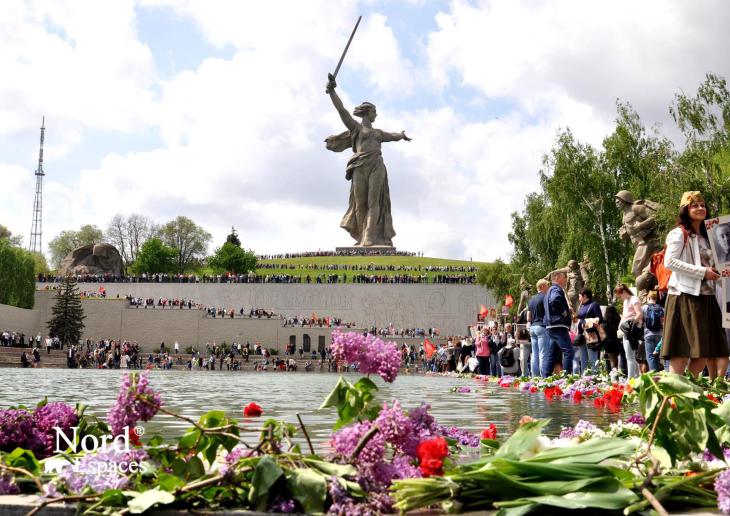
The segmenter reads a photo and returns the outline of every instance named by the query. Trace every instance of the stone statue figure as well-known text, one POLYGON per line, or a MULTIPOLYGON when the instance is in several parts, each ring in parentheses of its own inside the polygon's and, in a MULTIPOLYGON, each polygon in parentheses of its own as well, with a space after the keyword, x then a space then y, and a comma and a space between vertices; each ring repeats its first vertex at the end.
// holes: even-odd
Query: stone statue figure
POLYGON ((634 200, 633 196, 629 191, 623 190, 616 194, 615 198, 617 207, 623 211, 622 225, 619 232, 622 239, 631 241, 636 247, 632 267, 632 273, 637 280, 637 287, 639 278, 643 273, 648 271, 652 255, 661 249, 661 244, 656 232, 656 212, 660 208, 659 204, 649 200, 634 200))
POLYGON ((381 143, 401 140, 410 141, 404 131, 393 133, 374 128, 372 124, 377 116, 376 107, 372 103, 364 102, 354 109, 353 114, 357 117, 361 118, 361 122, 356 121, 344 107, 341 100, 335 91, 336 85, 334 77, 330 74, 326 91, 348 131, 326 138, 326 148, 337 153, 351 147, 353 152, 347 164, 345 178, 351 181, 348 209, 340 224, 356 241, 356 246, 392 246, 392 239, 395 235, 392 221, 387 172, 381 153, 381 143))
POLYGON ((521 293, 517 311, 519 318, 525 308, 526 310, 530 297, 530 286, 525 279, 523 274, 520 279, 520 287, 521 293))
POLYGON ((59 267, 59 271, 60 275, 82 275, 109 274, 115 276, 122 276, 123 262, 119 252, 113 245, 105 243, 99 243, 83 246, 75 249, 64 258, 59 267))

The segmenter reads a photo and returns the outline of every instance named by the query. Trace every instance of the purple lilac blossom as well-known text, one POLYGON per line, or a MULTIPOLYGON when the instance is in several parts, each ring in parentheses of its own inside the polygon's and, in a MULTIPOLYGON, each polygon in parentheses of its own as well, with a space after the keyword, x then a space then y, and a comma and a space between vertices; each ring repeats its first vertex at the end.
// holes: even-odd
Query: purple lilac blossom
POLYGON ((597 430, 597 426, 587 421, 581 419, 575 426, 575 431, 577 434, 581 434, 585 432, 592 433, 597 430))
MULTIPOLYGON (((360 423, 356 423, 341 429, 332 435, 331 443, 336 453, 340 455, 348 458, 352 456, 358 444, 362 438, 372 427, 372 423, 368 421, 360 423)), ((377 432, 367 443, 360 452, 357 458, 359 463, 371 464, 382 460, 385 450, 385 443, 381 432, 377 432)))
POLYGON ((296 509, 294 500, 288 499, 282 499, 281 497, 277 497, 271 505, 268 512, 275 513, 293 513, 296 509))
MULTIPOLYGON (((708 462, 714 460, 721 460, 714 456, 708 449, 703 450, 703 460, 708 462)), ((730 457, 730 446, 726 445, 722 445, 723 455, 723 459, 727 461, 730 457)))
POLYGON ((143 450, 137 449, 129 451, 119 451, 113 446, 104 451, 100 451, 94 454, 87 454, 78 459, 76 463, 64 467, 57 478, 63 481, 71 492, 79 493, 88 487, 96 492, 101 493, 109 489, 121 489, 130 481, 126 475, 129 471, 123 469, 129 467, 129 463, 138 463, 147 458, 147 454, 143 450))
POLYGON ((636 424, 640 426, 645 426, 646 422, 644 418, 639 414, 638 413, 629 417, 626 421, 627 423, 631 423, 636 424))
POLYGON ((359 516, 372 516, 376 514, 384 514, 393 512, 393 499, 386 493, 368 493, 367 498, 357 500, 349 496, 345 488, 341 485, 336 477, 332 477, 328 485, 329 494, 333 502, 328 511, 328 514, 336 515, 359 516))
POLYGON ((397 376, 401 361, 401 357, 396 345, 391 342, 386 342, 370 334, 364 335, 353 332, 342 332, 336 329, 333 333, 333 342, 331 348, 332 354, 335 360, 358 364, 358 372, 366 374, 378 374, 387 382, 393 382, 397 376))
POLYGON ((10 452, 19 447, 29 449, 32 443, 33 427, 33 422, 31 414, 27 411, 22 409, 9 409, 5 410, 0 410, 0 451, 10 452))
POLYGON ((135 373, 125 375, 120 387, 117 400, 111 407, 107 416, 113 435, 117 436, 123 433, 125 427, 133 428, 138 421, 149 421, 157 412, 162 403, 161 396, 149 387, 148 373, 144 372, 140 376, 135 373), (148 400, 151 404, 145 403, 142 399, 148 400))
POLYGON ((559 438, 564 439, 570 439, 578 437, 578 434, 573 428, 569 427, 563 427, 559 435, 559 438))
POLYGON ((43 485, 43 493, 42 498, 55 498, 63 495, 58 491, 55 481, 49 482, 43 485))
POLYGON ((221 473, 225 475, 228 474, 231 468, 240 458, 252 456, 251 455, 253 452, 240 445, 236 445, 225 457, 225 462, 220 469, 221 473))
POLYGON ((413 423, 414 431, 418 436, 420 441, 428 439, 436 435, 438 427, 433 416, 429 412, 431 407, 428 403, 422 403, 419 407, 409 410, 409 416, 413 423))
POLYGON ((415 431, 412 419, 403 412, 397 399, 390 408, 385 402, 383 407, 374 423, 378 427, 383 439, 392 445, 398 450, 412 457, 416 457, 416 450, 420 441, 419 436, 415 431))
POLYGON ((0 475, 0 495, 5 495, 16 494, 20 492, 19 487, 15 483, 13 477, 9 475, 0 475))
POLYGON ((60 428, 64 433, 68 434, 70 428, 76 426, 78 422, 78 417, 74 407, 61 402, 51 402, 35 410, 33 414, 33 421, 35 427, 33 431, 33 450, 38 458, 46 458, 54 454, 55 434, 54 426, 60 428))
POLYGON ((724 514, 730 514, 730 469, 726 469, 716 478, 714 487, 717 494, 718 509, 724 514))
POLYGON ((439 426, 436 434, 453 439, 459 444, 463 446, 476 447, 480 447, 480 437, 466 430, 461 429, 457 427, 453 427, 439 426))

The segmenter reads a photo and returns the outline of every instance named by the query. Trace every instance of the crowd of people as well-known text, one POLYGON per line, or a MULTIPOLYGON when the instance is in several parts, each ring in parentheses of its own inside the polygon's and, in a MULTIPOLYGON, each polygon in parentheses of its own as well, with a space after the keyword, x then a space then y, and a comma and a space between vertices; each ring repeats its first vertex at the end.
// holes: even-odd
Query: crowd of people
POLYGON ((432 276, 424 275, 411 275, 407 274, 395 275, 375 275, 357 274, 351 277, 351 283, 387 283, 391 284, 395 283, 399 284, 403 283, 432 284, 472 284, 476 283, 476 275, 456 275, 452 274, 450 275, 440 274, 432 276))
POLYGON ((438 328, 397 328, 390 324, 388 327, 380 328, 372 327, 368 330, 371 334, 383 337, 412 337, 416 338, 429 337, 437 337, 440 333, 438 328))
POLYGON ((315 313, 311 317, 297 316, 285 318, 284 322, 284 326, 295 327, 328 327, 330 328, 337 327, 349 329, 358 327, 355 322, 346 322, 337 317, 317 317, 315 313))
POLYGON ((372 263, 366 264, 319 264, 315 263, 307 264, 299 264, 270 262, 272 263, 265 263, 257 264, 257 269, 290 270, 302 269, 309 270, 338 271, 384 271, 395 272, 399 271, 418 272, 470 272, 474 273, 478 271, 478 267, 474 266, 438 266, 430 265, 426 266, 418 265, 414 266, 377 264, 372 263))
MULTIPOLYGON (((520 373, 546 377, 559 370, 580 374, 603 363, 608 369, 620 369, 631 378, 645 372, 666 369, 683 375, 687 369, 695 375, 703 373, 712 378, 726 376, 729 362, 728 333, 723 327, 716 283, 721 276, 717 270, 704 221, 708 218, 707 206, 700 192, 684 192, 680 203, 677 226, 668 233, 663 258, 655 265, 659 286, 667 289, 649 291, 641 299, 627 284, 619 283, 613 292, 622 305, 621 314, 613 304, 601 307, 588 287, 580 290, 578 311, 573 310, 566 296, 567 274, 559 270, 551 274, 551 283, 545 280, 537 281, 537 294, 529 300, 527 312, 529 339, 523 339, 513 351, 521 361, 520 373)), ((477 348, 489 349, 490 333, 485 328, 477 338, 477 348)), ((480 371, 487 370, 483 365, 480 359, 480 371)))
MULTIPOLYGON (((158 274, 149 274, 118 276, 109 274, 75 275, 74 279, 80 283, 217 283, 284 284, 328 284, 351 283, 387 283, 474 284, 476 280, 476 274, 439 274, 430 276, 426 274, 417 275, 405 274, 390 275, 386 274, 356 274, 352 275, 342 274, 299 275, 295 274, 258 274, 254 273, 240 274, 198 275, 188 274, 174 274, 160 273, 158 274)), ((63 277, 47 274, 40 274, 36 277, 38 282, 48 284, 47 289, 55 288, 52 284, 60 282, 63 277)), ((89 291, 85 297, 106 297, 105 291, 89 291)))
POLYGON ((257 255, 257 260, 265 260, 288 259, 314 257, 347 256, 415 256, 423 257, 423 252, 417 252, 382 250, 376 249, 368 250, 362 248, 357 250, 335 251, 319 251, 273 254, 267 254, 257 255))

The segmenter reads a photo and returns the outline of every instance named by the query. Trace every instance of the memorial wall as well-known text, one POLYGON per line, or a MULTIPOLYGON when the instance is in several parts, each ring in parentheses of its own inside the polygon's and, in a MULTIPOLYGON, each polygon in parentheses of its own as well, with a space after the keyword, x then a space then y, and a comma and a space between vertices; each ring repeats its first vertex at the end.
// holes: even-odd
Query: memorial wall
MULTIPOLYGON (((492 295, 482 287, 471 285, 366 284, 362 285, 219 284, 133 283, 104 283, 107 299, 83 299, 82 304, 86 315, 84 337, 117 339, 138 341, 149 351, 163 341, 170 346, 176 339, 183 348, 192 345, 203 345, 207 342, 257 342, 282 350, 293 337, 297 347, 316 349, 324 342, 329 343, 330 328, 285 327, 280 319, 232 318, 208 317, 203 310, 130 308, 125 296, 148 298, 189 299, 206 306, 248 311, 253 308, 270 310, 288 317, 299 316, 337 317, 347 322, 355 322, 359 328, 374 326, 380 328, 392 325, 396 328, 439 328, 441 335, 465 334, 469 324, 474 322, 480 305, 495 305, 492 295)), ((34 310, 25 310, 0 304, 0 329, 23 332, 27 335, 46 334, 46 322, 50 318, 55 294, 52 290, 38 290, 34 310)), ((81 283, 79 291, 98 291, 100 283, 81 283)))

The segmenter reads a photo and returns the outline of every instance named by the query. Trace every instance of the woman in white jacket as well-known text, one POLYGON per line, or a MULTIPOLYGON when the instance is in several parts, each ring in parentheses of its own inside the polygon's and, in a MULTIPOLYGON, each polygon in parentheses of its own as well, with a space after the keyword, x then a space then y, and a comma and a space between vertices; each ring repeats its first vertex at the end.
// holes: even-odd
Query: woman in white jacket
MULTIPOLYGON (((687 366, 693 375, 698 375, 707 364, 708 359, 728 358, 728 348, 725 333, 723 329, 721 312, 715 296, 715 281, 721 277, 716 271, 704 221, 707 217, 707 209, 700 191, 691 191, 683 194, 680 204, 678 226, 669 232, 666 239, 665 267, 672 271, 668 286, 662 355, 670 360, 670 371, 683 375, 687 366)), ((710 376, 714 378, 718 374, 717 367, 710 367, 710 376)))

